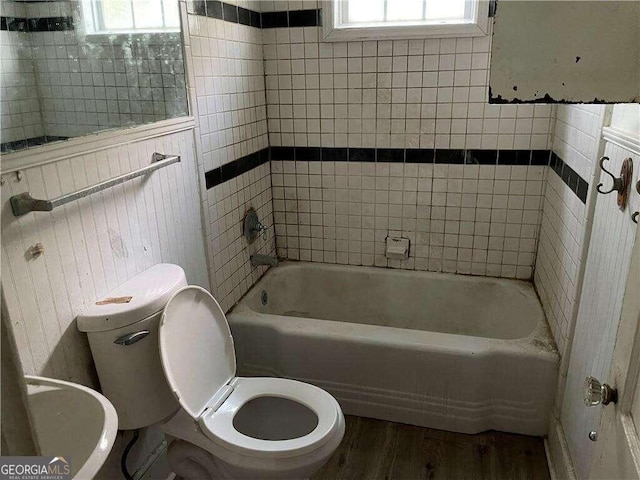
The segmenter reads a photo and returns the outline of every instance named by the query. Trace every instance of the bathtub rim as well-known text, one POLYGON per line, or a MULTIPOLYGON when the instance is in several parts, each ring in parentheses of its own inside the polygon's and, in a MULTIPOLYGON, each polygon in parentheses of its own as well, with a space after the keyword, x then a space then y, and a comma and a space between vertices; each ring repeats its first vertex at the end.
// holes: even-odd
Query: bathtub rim
POLYGON ((550 355, 558 362, 560 355, 539 298, 533 284, 525 280, 457 274, 453 273, 406 270, 376 267, 331 264, 297 261, 285 261, 275 268, 269 268, 228 313, 230 327, 235 323, 251 323, 285 332, 326 335, 329 329, 333 334, 348 339, 369 340, 371 344, 403 346, 424 350, 436 348, 475 354, 490 354, 498 349, 506 352, 537 353, 544 356, 550 355), (475 279, 513 285, 535 299, 538 308, 536 324, 528 336, 508 339, 410 329, 388 326, 264 313, 253 310, 248 304, 247 300, 252 294, 257 295, 261 285, 268 281, 270 276, 279 274, 285 270, 306 268, 366 270, 381 274, 378 270, 388 271, 405 276, 420 275, 449 278, 464 276, 469 282, 475 279), (346 331, 355 329, 344 325, 356 326, 361 332, 357 335, 346 331), (304 322, 305 327, 301 333, 300 322, 304 322))

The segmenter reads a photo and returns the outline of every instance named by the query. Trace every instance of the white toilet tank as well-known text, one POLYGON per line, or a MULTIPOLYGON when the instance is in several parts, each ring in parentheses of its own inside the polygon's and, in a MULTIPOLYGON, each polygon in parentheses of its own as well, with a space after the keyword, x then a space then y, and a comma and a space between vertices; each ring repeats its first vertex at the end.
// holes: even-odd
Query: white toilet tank
POLYGON ((157 264, 134 277, 111 292, 77 316, 77 328, 87 334, 103 393, 114 405, 118 413, 119 429, 135 429, 151 425, 162 420, 180 407, 169 387, 162 368, 159 351, 158 326, 166 303, 177 290, 187 285, 185 274, 180 266, 169 264, 157 264))

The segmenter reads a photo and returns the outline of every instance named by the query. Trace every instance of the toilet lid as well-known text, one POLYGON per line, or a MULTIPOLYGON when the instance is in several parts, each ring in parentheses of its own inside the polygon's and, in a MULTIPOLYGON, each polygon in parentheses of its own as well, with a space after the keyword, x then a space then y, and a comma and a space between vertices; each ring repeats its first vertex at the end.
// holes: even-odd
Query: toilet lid
POLYGON ((166 304, 159 327, 159 348, 164 373, 173 392, 180 404, 192 417, 197 419, 211 401, 235 375, 236 369, 235 353, 232 336, 225 316, 220 306, 210 293, 198 286, 187 286, 177 291, 166 304))

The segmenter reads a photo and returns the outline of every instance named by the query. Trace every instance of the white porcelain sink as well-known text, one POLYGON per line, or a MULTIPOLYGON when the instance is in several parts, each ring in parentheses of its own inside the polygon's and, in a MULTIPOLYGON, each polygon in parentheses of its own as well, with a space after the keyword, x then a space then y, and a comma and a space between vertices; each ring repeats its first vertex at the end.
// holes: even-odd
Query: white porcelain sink
POLYGON ((85 480, 93 478, 104 463, 114 443, 118 426, 117 414, 112 404, 101 394, 84 386, 55 379, 32 376, 24 376, 27 386, 28 402, 41 454, 47 456, 61 456, 70 461, 73 478, 85 480))

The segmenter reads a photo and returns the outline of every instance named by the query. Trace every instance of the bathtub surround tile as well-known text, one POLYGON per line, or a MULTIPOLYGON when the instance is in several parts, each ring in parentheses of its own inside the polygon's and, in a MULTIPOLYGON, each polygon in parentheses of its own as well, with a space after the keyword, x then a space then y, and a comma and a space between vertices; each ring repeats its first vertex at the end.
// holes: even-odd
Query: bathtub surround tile
POLYGON ((281 147, 270 147, 270 158, 276 160, 331 161, 369 162, 410 163, 426 163, 468 165, 508 165, 523 166, 531 165, 548 166, 551 153, 549 150, 513 150, 503 152, 500 158, 498 150, 465 150, 393 148, 352 148, 279 146, 281 147))
MULTIPOLYGON (((491 37, 414 40, 391 40, 333 43, 323 41, 320 26, 293 26, 302 23, 299 12, 278 10, 284 3, 264 2, 263 8, 264 48, 266 90, 269 114, 270 145, 370 148, 432 148, 448 150, 524 150, 549 148, 554 107, 547 105, 491 105, 487 104, 489 60, 491 37), (264 10, 273 6, 276 11, 264 10)), ((292 8, 318 4, 314 2, 299 2, 292 8)), ((305 9, 305 15, 311 24, 313 12, 305 9)))
POLYGON ((552 152, 551 156, 550 165, 552 169, 562 180, 578 197, 583 204, 586 204, 589 186, 588 182, 579 176, 577 172, 568 165, 556 154, 552 152))
POLYGON ((321 10, 297 10, 288 12, 289 26, 290 28, 299 27, 313 27, 321 25, 321 10))
MULTIPOLYGON (((498 151, 484 150, 464 151, 458 150, 448 151, 444 150, 410 149, 348 149, 309 147, 269 147, 235 160, 215 169, 207 171, 205 175, 207 189, 234 178, 272 159, 277 160, 316 161, 340 161, 380 163, 424 163, 482 165, 514 165, 518 166, 529 165, 535 166, 532 151, 511 151, 498 162, 498 151)), ((588 190, 588 183, 578 177, 567 185, 573 185, 572 189, 579 197, 581 193, 585 195, 588 190)), ((56 137, 44 138, 33 139, 33 144, 40 144, 45 141, 55 141, 61 139, 56 137)), ((546 151, 541 157, 549 159, 550 152, 546 151)), ((554 162, 563 162, 555 156, 554 162)), ((566 174, 566 178, 574 178, 571 176, 566 174)), ((565 173, 570 168, 565 166, 565 173)), ((537 164, 543 166, 542 161, 537 164)), ((564 179, 562 175, 562 166, 560 176, 564 179)))
POLYGON ((193 2, 190 8, 197 8, 199 14, 187 14, 183 25, 192 112, 199 122, 195 131, 201 187, 205 234, 211 291, 225 311, 229 310, 265 271, 266 267, 253 268, 248 258, 255 253, 274 255, 275 251, 266 113, 262 51, 262 30, 259 26, 259 15, 246 3, 234 5, 223 2, 193 2), (261 221, 269 228, 266 241, 261 235, 252 245, 248 245, 242 234, 242 222, 247 209, 255 208, 261 221))
POLYGON ((0 19, 0 31, 21 32, 28 32, 28 19, 24 18, 14 17, 8 17, 2 16, 0 19))
POLYGON ((534 281, 559 350, 563 354, 570 343, 583 271, 583 262, 588 247, 587 230, 591 198, 595 194, 589 186, 593 184, 600 143, 601 130, 605 115, 605 107, 600 105, 558 105, 550 167, 544 194, 544 206, 540 234, 540 240, 536 260, 534 281))
POLYGON ((276 28, 315 27, 321 25, 321 11, 318 9, 311 9, 284 11, 276 11, 260 12, 217 0, 211 1, 206 1, 203 0, 190 2, 189 13, 199 16, 208 17, 223 20, 226 22, 235 23, 258 28, 276 28))
POLYGON ((66 31, 75 29, 73 17, 49 17, 45 18, 29 18, 27 29, 30 32, 43 32, 66 31))
MULTIPOLYGON (((531 278, 542 204, 543 188, 547 166, 525 166, 357 161, 326 161, 323 148, 321 162, 307 161, 294 157, 287 160, 271 159, 277 246, 279 255, 286 258, 334 263, 375 266, 521 278, 531 278), (405 261, 387 260, 384 254, 385 238, 389 235, 409 238, 411 242, 410 258, 405 261)), ((424 151, 416 158, 423 159, 424 151)), ((461 158, 457 151, 454 158, 461 158)))
POLYGON ((288 12, 284 11, 278 12, 267 12, 261 14, 261 24, 262 28, 284 28, 288 27, 288 12))
MULTIPOLYGON (((555 107, 544 105, 490 105, 486 102, 491 36, 473 38, 323 43, 320 27, 285 28, 282 14, 280 26, 262 30, 270 146, 295 150, 282 160, 272 155, 273 181, 278 253, 289 258, 327 262, 523 278, 532 278, 555 107), (388 261, 384 255, 384 238, 388 235, 410 238, 413 252, 407 261, 388 261), (322 164, 318 167, 295 156, 297 147, 321 147, 322 164), (326 148, 341 149, 329 154, 326 148)), ((283 3, 264 2, 262 12, 281 11, 283 3)))
MULTIPOLYGON (((547 150, 477 150, 344 148, 270 147, 278 255, 287 258, 334 263, 376 266, 528 279, 532 277, 551 151, 547 150), (384 255, 384 241, 387 235, 407 237, 411 242, 410 258, 406 261, 388 261, 384 255), (317 166, 318 151, 322 162, 317 166), (312 157, 305 156, 308 151, 313 152, 312 157)), ((575 190, 569 190, 573 202, 581 203, 575 190)), ((586 180, 580 183, 588 191, 586 180)), ((561 182, 563 178, 551 173, 561 182)))
POLYGON ((269 150, 265 148, 261 150, 240 158, 215 169, 205 173, 206 189, 208 190, 220 184, 236 178, 236 177, 252 170, 257 167, 266 163, 269 161, 269 150))

